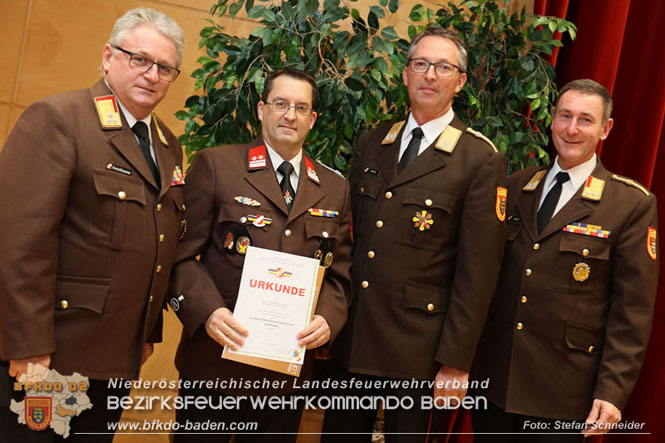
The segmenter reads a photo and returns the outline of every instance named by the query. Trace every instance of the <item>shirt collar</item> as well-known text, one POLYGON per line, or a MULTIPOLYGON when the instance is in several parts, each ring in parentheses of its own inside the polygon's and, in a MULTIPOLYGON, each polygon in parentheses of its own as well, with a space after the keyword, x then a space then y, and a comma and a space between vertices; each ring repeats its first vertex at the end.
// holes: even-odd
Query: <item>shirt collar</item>
MULTIPOLYGON (((424 138, 427 142, 427 146, 431 145, 452 121, 454 117, 454 112, 452 106, 444 115, 428 122, 420 126, 424 134, 424 138)), ((412 113, 410 113, 403 134, 403 139, 411 136, 411 131, 419 126, 415 120, 412 113)))
POLYGON ((556 157, 552 167, 548 173, 545 185, 547 190, 555 179, 555 178, 559 171, 567 172, 569 176, 571 186, 576 190, 584 184, 595 168, 597 163, 597 157, 595 153, 590 159, 583 163, 567 170, 562 170, 558 163, 558 156, 556 157))
MULTIPOLYGON (((284 160, 268 143, 265 139, 264 142, 271 160, 274 169, 277 173, 277 169, 281 164, 284 160)), ((302 160, 303 153, 302 148, 298 154, 289 161, 292 165, 294 169, 294 176, 299 179, 300 167, 302 160)))

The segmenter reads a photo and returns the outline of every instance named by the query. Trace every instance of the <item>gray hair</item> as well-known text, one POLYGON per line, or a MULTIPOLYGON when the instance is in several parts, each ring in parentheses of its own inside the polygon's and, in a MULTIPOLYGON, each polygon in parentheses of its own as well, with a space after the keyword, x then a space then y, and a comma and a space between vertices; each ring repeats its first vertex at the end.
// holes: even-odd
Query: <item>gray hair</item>
POLYGON ((554 107, 556 111, 559 101, 559 100, 564 94, 566 92, 571 90, 579 92, 586 95, 595 95, 601 97, 603 104, 603 119, 602 123, 605 124, 611 116, 613 105, 613 100, 608 90, 602 85, 590 79, 578 79, 568 83, 560 90, 554 107))
POLYGON ((114 26, 110 37, 107 43, 113 46, 120 46, 128 34, 138 27, 145 25, 150 26, 154 28, 174 43, 176 50, 176 67, 180 67, 183 58, 184 38, 184 33, 178 24, 164 13, 150 8, 140 7, 129 10, 117 20, 114 26))
POLYGON ((463 73, 467 71, 468 49, 466 45, 457 32, 445 29, 435 25, 430 25, 414 37, 408 48, 407 55, 407 60, 409 60, 413 55, 416 49, 417 43, 425 37, 434 36, 445 38, 453 42, 458 47, 457 56, 459 67, 462 72, 463 73))

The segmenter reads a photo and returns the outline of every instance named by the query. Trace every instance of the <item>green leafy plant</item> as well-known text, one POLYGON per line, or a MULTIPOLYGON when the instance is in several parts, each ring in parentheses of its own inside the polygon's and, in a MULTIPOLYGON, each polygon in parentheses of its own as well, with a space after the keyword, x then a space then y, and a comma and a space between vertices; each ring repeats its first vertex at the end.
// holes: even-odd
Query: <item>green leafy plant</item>
POLYGON ((244 6, 248 17, 258 21, 258 27, 246 38, 229 34, 212 20, 201 32, 200 47, 205 47, 207 55, 199 58, 200 68, 193 73, 200 94, 190 97, 185 104, 187 109, 176 114, 179 119, 186 120, 185 133, 180 138, 190 158, 197 150, 217 145, 250 141, 260 134, 260 123, 256 115, 256 107, 263 89, 265 76, 273 70, 287 66, 304 70, 314 76, 319 87, 318 119, 306 142, 306 149, 311 156, 341 171, 346 170, 358 137, 376 122, 393 119, 405 113, 406 102, 395 86, 399 84, 405 53, 398 45, 399 37, 392 26, 381 23, 398 9, 398 0, 379 0, 379 4, 371 7, 365 17, 339 0, 326 0, 320 5, 318 0, 284 0, 271 3, 260 0, 219 0, 211 9, 211 14, 220 17, 227 15, 235 20, 244 6))
POLYGON ((563 46, 554 33, 568 33, 573 40, 576 34, 575 25, 563 19, 527 14, 524 8, 519 12, 510 13, 507 3, 491 0, 465 1, 459 5, 453 2, 435 11, 418 4, 411 9, 410 18, 416 25, 410 26, 408 32, 410 38, 430 23, 437 23, 444 28, 456 30, 469 47, 468 81, 454 102, 454 109, 463 121, 488 136, 509 159, 511 172, 529 166, 548 162, 548 154, 543 148, 549 144, 547 129, 551 122, 551 107, 557 95, 554 67, 544 58, 556 47, 563 46))
POLYGON ((349 6, 354 0, 274 0, 217 0, 210 10, 212 16, 236 19, 243 8, 248 18, 257 20, 257 28, 247 37, 230 35, 212 19, 201 32, 200 47, 205 47, 206 55, 199 58, 200 68, 193 72, 198 94, 190 97, 176 117, 186 121, 185 132, 180 138, 189 158, 203 148, 224 144, 248 142, 260 134, 260 123, 256 115, 256 107, 263 89, 265 76, 273 70, 287 66, 305 70, 316 78, 320 91, 317 122, 305 144, 309 155, 345 173, 358 137, 381 122, 405 118, 408 111, 408 97, 400 73, 405 66, 408 43, 424 26, 435 24, 458 31, 469 47, 469 69, 467 83, 454 102, 454 109, 463 121, 488 136, 509 158, 511 171, 547 162, 549 157, 543 147, 549 143, 547 128, 551 122, 551 105, 557 94, 553 66, 544 58, 561 44, 554 33, 568 33, 573 39, 577 30, 573 24, 561 19, 508 11, 508 2, 496 0, 467 1, 461 4, 452 2, 435 11, 417 4, 411 9, 407 40, 398 35, 392 25, 399 0, 380 0, 363 14, 349 6))

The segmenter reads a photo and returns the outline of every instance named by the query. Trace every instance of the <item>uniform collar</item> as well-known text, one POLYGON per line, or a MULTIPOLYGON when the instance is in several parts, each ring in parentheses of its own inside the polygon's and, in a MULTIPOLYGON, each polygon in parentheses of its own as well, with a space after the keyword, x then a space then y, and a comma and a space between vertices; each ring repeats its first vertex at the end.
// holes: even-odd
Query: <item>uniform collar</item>
MULTIPOLYGON (((271 160, 273 168, 277 173, 277 168, 281 165, 284 160, 268 143, 265 139, 264 142, 271 160)), ((299 179, 300 170, 303 154, 302 148, 297 155, 287 162, 291 163, 294 169, 295 178, 299 179)))
MULTIPOLYGON (((556 158, 546 176, 543 190, 550 190, 557 174, 562 171, 568 173, 570 180, 570 185, 574 191, 575 190, 579 189, 586 181, 596 167, 597 163, 597 157, 595 153, 590 159, 583 163, 567 170, 562 170, 558 162, 558 155, 556 158)), ((545 195, 546 191, 543 192, 545 195)))
MULTIPOLYGON (((424 137, 426 141, 426 146, 428 146, 435 142, 439 136, 452 121, 455 115, 452 106, 448 112, 443 115, 420 126, 424 134, 424 137)), ((415 120, 412 113, 410 113, 402 135, 402 140, 403 144, 407 138, 410 139, 412 130, 419 126, 415 120)))

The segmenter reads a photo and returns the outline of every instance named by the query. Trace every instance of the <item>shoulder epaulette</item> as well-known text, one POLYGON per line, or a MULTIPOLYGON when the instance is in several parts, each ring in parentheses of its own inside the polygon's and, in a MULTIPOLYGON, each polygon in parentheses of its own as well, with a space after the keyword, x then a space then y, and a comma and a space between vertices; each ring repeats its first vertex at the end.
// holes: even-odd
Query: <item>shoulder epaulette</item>
POLYGON ((613 174, 611 179, 621 182, 625 184, 636 188, 643 192, 646 196, 650 195, 650 193, 645 187, 633 180, 625 177, 620 176, 616 174, 613 174))
POLYGON ((344 175, 339 171, 327 165, 320 161, 320 159, 317 159, 316 162, 326 169, 336 174, 342 178, 345 179, 344 175))
POLYGON ((495 152, 499 152, 499 151, 490 139, 480 132, 475 130, 470 127, 467 127, 466 131, 472 134, 476 137, 485 141, 490 145, 495 152))

